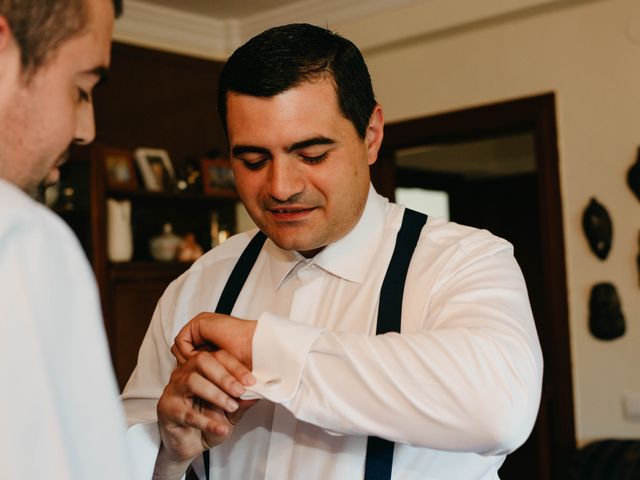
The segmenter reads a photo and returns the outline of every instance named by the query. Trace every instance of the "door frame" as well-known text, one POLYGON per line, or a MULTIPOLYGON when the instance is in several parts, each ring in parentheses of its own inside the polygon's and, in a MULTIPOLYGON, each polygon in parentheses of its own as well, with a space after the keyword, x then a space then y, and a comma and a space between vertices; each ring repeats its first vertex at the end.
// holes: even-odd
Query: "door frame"
POLYGON ((553 479, 568 479, 569 463, 575 451, 575 435, 571 362, 562 209, 559 175, 559 158, 557 144, 555 98, 553 92, 540 95, 517 99, 388 124, 385 128, 384 140, 378 161, 372 168, 372 180, 380 193, 393 200, 395 185, 394 152, 400 149, 436 143, 465 141, 526 131, 533 132, 538 180, 539 226, 541 245, 545 304, 543 318, 537 319, 539 332, 543 328, 547 342, 543 345, 546 365, 553 367, 545 369, 542 402, 549 407, 541 409, 541 413, 549 416, 540 426, 549 431, 543 432, 549 440, 549 445, 542 445, 540 461, 545 464, 553 479))

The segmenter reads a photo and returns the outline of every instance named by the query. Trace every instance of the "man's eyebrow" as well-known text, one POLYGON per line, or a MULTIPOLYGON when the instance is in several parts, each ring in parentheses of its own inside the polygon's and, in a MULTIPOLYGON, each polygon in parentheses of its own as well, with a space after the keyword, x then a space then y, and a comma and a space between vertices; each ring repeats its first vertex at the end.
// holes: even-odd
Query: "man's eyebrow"
POLYGON ((317 145, 331 145, 336 143, 336 141, 330 138, 322 136, 318 136, 292 144, 291 146, 287 148, 287 152, 292 152, 298 150, 317 145))
MULTIPOLYGON (((315 145, 331 145, 337 142, 329 137, 319 136, 297 142, 286 148, 286 151, 289 153, 315 145)), ((247 145, 237 145, 232 148, 232 155, 237 157, 237 156, 248 153, 253 153, 267 155, 272 155, 269 149, 263 147, 247 145)))
POLYGON ((82 72, 82 74, 87 75, 93 75, 98 77, 98 81, 96 85, 102 84, 107 81, 109 69, 104 66, 99 66, 82 72))
POLYGON ((243 154, 250 153, 254 153, 268 155, 272 153, 267 149, 262 147, 246 145, 237 145, 232 148, 232 154, 236 157, 243 154))

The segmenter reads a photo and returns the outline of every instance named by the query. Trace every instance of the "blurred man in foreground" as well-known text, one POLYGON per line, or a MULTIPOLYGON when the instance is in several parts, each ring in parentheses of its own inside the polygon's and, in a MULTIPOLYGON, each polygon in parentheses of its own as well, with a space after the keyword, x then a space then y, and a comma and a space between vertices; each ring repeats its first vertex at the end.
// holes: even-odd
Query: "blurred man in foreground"
POLYGON ((124 420, 117 397, 117 389, 110 362, 95 282, 85 256, 72 232, 60 219, 31 198, 43 183, 55 182, 70 143, 86 144, 92 141, 95 133, 91 92, 105 74, 110 62, 110 47, 115 14, 121 11, 121 2, 112 0, 0 0, 0 338, 3 344, 0 350, 0 479, 130 479, 127 455, 124 446, 124 420))

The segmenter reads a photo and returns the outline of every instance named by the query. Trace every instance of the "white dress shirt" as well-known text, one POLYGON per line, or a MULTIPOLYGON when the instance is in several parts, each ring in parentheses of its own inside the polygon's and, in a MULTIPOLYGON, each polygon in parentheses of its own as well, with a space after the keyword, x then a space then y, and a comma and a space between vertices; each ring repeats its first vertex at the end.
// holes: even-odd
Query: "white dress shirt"
POLYGON ((0 342, 0 387, 0 479, 128 479, 130 465, 124 442, 126 426, 110 362, 95 282, 85 256, 72 232, 60 219, 12 185, 0 179, 0 342))
MULTIPOLYGON (((524 281, 509 243, 484 231, 430 218, 423 229, 408 272, 403 302, 402 332, 375 336, 379 293, 402 219, 403 207, 388 202, 371 188, 363 215, 351 232, 309 260, 294 252, 281 250, 268 239, 231 313, 236 317, 259 320, 253 341, 253 372, 259 382, 251 390, 264 398, 245 414, 226 443, 211 449, 211 478, 246 480, 338 480, 363 478, 367 434, 395 440, 393 480, 498 479, 497 471, 506 456, 528 438, 541 400, 542 357, 524 281)), ((150 478, 159 440, 155 407, 175 363, 169 349, 182 326, 201 311, 213 311, 232 268, 253 233, 238 234, 203 257, 169 287, 160 300, 139 354, 139 361, 123 395, 131 427, 128 434, 132 445, 139 450, 141 478, 150 478)))

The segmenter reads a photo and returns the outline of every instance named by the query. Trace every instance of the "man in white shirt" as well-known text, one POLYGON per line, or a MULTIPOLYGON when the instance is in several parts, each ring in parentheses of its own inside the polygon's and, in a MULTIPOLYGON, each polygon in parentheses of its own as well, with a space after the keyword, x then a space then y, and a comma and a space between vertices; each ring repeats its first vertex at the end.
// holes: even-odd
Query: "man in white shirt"
POLYGON ((125 422, 110 361, 95 282, 85 256, 72 232, 59 218, 26 194, 34 194, 42 183, 56 181, 59 175, 58 169, 71 142, 88 143, 95 134, 91 91, 108 69, 115 12, 122 10, 121 2, 109 0, 0 0, 0 338, 3 344, 0 350, 0 479, 129 479, 129 460, 124 445, 125 422))
POLYGON ((378 195, 370 184, 369 167, 376 160, 383 136, 383 114, 374 97, 368 72, 360 52, 351 42, 325 29, 305 24, 273 28, 253 38, 231 56, 219 78, 219 110, 228 135, 231 160, 240 197, 260 230, 238 234, 200 259, 168 288, 158 304, 139 354, 139 362, 122 396, 131 426, 128 435, 145 478, 163 479, 189 477, 253 480, 264 479, 494 479, 506 455, 527 439, 536 417, 541 391, 542 358, 524 282, 509 243, 486 232, 431 218, 414 232, 416 244, 403 285, 390 285, 401 301, 392 308, 387 279, 405 252, 405 219, 416 217, 378 195), (396 316, 402 328, 377 335, 381 324, 396 316), (254 252, 247 271, 238 269, 248 252, 254 252))

